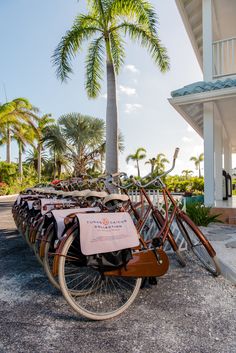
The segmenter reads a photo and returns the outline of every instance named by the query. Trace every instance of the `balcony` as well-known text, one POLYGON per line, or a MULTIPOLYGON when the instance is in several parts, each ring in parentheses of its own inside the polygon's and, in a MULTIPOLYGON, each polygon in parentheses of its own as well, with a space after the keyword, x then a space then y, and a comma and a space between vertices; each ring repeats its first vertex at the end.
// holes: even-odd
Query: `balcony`
POLYGON ((213 42, 213 77, 214 79, 226 76, 231 76, 236 75, 236 37, 226 39, 213 42))

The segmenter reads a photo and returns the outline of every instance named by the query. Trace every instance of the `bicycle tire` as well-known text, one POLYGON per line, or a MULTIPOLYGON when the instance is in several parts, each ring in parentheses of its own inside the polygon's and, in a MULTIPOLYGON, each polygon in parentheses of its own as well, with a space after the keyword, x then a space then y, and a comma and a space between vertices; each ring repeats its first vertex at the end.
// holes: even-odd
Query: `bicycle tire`
POLYGON ((54 229, 52 228, 51 232, 48 234, 47 239, 45 245, 44 253, 43 264, 44 270, 51 284, 56 288, 60 290, 60 286, 58 280, 58 276, 54 276, 52 272, 54 256, 54 255, 55 254, 50 252, 50 248, 52 245, 51 243, 54 237, 54 229))
POLYGON ((62 250, 59 262, 58 274, 61 291, 65 299, 72 308, 79 314, 87 318, 94 320, 104 320, 112 318, 120 314, 130 306, 136 297, 140 288, 142 279, 140 278, 111 277, 102 275, 99 271, 85 265, 77 266, 76 261, 81 262, 81 256, 78 252, 76 259, 76 252, 72 250, 76 247, 76 241, 78 241, 78 237, 75 231, 67 240, 62 250), (80 293, 82 290, 82 295, 75 295, 76 292, 80 293), (73 258, 71 255, 73 252, 73 258))
POLYGON ((221 272, 219 264, 214 250, 209 242, 205 237, 201 231, 191 220, 186 214, 176 215, 176 220, 177 224, 191 251, 198 259, 203 267, 215 276, 218 276, 221 272))

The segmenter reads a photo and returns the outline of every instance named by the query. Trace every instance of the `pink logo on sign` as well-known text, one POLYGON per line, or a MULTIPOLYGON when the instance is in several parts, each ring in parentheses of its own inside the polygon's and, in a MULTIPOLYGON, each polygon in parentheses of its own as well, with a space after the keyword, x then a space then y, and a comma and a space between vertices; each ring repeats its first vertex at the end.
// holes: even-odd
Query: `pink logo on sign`
POLYGON ((102 221, 103 226, 104 225, 108 225, 109 224, 109 220, 106 218, 105 217, 102 221))

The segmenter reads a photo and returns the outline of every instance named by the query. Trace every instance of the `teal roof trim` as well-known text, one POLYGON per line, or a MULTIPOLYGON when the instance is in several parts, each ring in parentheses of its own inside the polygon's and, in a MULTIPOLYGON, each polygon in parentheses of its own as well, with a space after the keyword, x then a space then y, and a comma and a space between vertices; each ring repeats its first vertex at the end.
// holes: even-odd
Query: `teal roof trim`
POLYGON ((171 95, 173 98, 187 95, 192 94, 206 92, 216 90, 233 87, 236 87, 236 79, 231 79, 229 78, 225 80, 220 80, 207 82, 203 81, 196 82, 192 84, 185 86, 182 88, 171 92, 171 95))

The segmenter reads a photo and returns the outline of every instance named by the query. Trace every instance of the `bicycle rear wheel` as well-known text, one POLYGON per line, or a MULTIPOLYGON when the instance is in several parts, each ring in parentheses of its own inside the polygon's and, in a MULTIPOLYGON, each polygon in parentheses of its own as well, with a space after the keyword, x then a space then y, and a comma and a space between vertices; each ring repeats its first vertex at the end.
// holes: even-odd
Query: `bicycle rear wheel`
POLYGON ((54 239, 55 241, 54 229, 52 226, 51 229, 49 232, 45 241, 44 256, 43 261, 43 265, 46 275, 47 275, 50 282, 54 287, 60 290, 60 286, 58 280, 58 276, 54 276, 52 271, 53 269, 53 263, 55 255, 56 250, 54 248, 53 250, 54 239))
POLYGON ((78 246, 79 238, 75 232, 67 240, 62 251, 59 262, 58 276, 61 290, 64 297, 71 307, 78 313, 90 319, 97 320, 103 320, 115 317, 120 314, 129 307, 137 295, 141 284, 141 279, 139 278, 111 277, 105 276, 98 271, 90 267, 87 267, 83 260, 83 255, 80 254, 78 246))
POLYGON ((216 253, 209 242, 205 237, 201 231, 191 220, 186 214, 176 216, 176 221, 179 228, 188 245, 193 254, 197 257, 203 267, 210 272, 215 276, 217 276, 221 273, 220 266, 216 257, 216 253))

